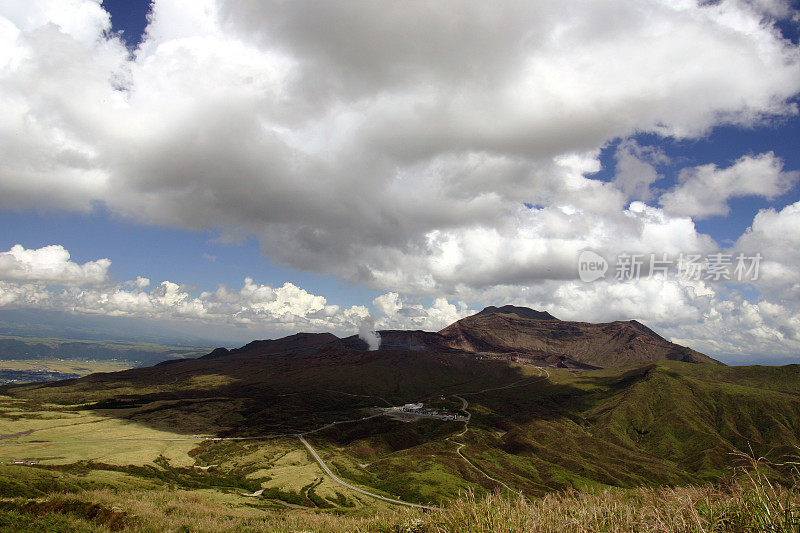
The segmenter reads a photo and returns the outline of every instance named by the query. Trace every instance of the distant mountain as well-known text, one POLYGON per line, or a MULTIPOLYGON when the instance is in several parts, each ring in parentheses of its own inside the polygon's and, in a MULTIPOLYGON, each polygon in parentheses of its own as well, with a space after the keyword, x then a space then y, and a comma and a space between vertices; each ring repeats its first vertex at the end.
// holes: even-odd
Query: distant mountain
MULTIPOLYGON (((335 462, 337 474, 348 481, 414 502, 443 501, 466 489, 489 492, 502 488, 494 479, 531 495, 567 488, 695 484, 725 478, 735 460, 731 453, 741 449, 778 459, 800 447, 800 367, 735 367, 667 360, 671 350, 689 355, 634 321, 592 324, 525 318, 516 313, 486 312, 461 320, 439 333, 382 331, 384 348, 370 352, 359 338, 303 333, 275 340, 256 341, 235 350, 218 349, 203 358, 164 362, 158 365, 45 384, 3 385, 1 394, 46 405, 65 406, 131 422, 131 427, 147 427, 181 433, 239 437, 295 434, 315 429, 313 443, 335 462), (583 345, 596 363, 605 356, 617 363, 648 357, 663 359, 603 370, 547 369, 507 364, 506 359, 524 352, 535 360, 543 342, 550 352, 572 350, 562 359, 576 366, 583 345), (376 408, 422 402, 427 407, 458 412, 468 400, 471 417, 467 432, 463 422, 427 419, 405 422, 380 415, 376 408), (447 346, 455 340, 463 344, 463 351, 447 346)), ((257 446, 278 446, 274 440, 254 440, 245 444, 202 443, 192 452, 235 464, 225 475, 246 475, 238 466, 241 457, 263 457, 257 446)), ((283 443, 296 451, 299 445, 290 438, 283 443)))
POLYGON ((523 307, 505 306, 499 308, 491 306, 472 316, 462 319, 438 332, 447 348, 464 352, 506 357, 543 366, 552 366, 576 368, 605 368, 665 360, 675 360, 685 362, 722 364, 712 358, 688 348, 669 342, 636 320, 605 323, 570 322, 559 320, 548 313, 523 307))
POLYGON ((92 341, 42 337, 36 338, 4 338, 0 335, 0 361, 27 360, 50 360, 54 359, 71 360, 91 360, 96 361, 113 360, 128 361, 134 364, 151 365, 166 360, 190 357, 197 357, 207 351, 209 347, 178 345, 165 345, 149 343, 137 343, 118 341, 92 340, 92 341))
MULTIPOLYGON (((570 322, 557 319, 549 313, 528 308, 508 305, 500 307, 490 306, 478 313, 460 320, 438 332, 429 332, 418 330, 380 330, 380 350, 425 351, 506 359, 537 366, 582 369, 610 368, 666 360, 694 363, 723 364, 705 355, 668 341, 644 325, 634 320, 605 323, 570 322)), ((267 355, 276 353, 302 355, 333 349, 365 351, 369 346, 357 336, 340 338, 330 333, 299 333, 280 339, 255 341, 235 350, 218 349, 205 357, 217 357, 232 354, 249 352, 267 355)))

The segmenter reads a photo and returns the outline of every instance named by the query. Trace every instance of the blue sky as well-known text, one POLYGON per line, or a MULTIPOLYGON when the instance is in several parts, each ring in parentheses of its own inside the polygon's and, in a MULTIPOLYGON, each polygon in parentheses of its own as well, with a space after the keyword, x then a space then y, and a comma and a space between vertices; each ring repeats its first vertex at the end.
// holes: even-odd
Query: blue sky
POLYGON ((149 0, 103 0, 103 6, 111 16, 111 23, 113 32, 123 32, 123 38, 128 46, 133 49, 138 45, 146 28, 147 22, 147 16, 150 11, 151 3, 149 0))
POLYGON ((6 250, 16 244, 22 244, 27 248, 38 248, 55 244, 63 245, 70 253, 74 262, 83 263, 107 256, 113 260, 111 278, 120 283, 143 275, 154 280, 177 280, 201 290, 214 290, 219 283, 238 287, 246 276, 250 276, 262 283, 281 285, 285 282, 291 282, 318 294, 323 294, 345 305, 352 305, 371 300, 380 293, 358 284, 344 282, 331 275, 321 275, 276 265, 260 252, 258 242, 251 237, 235 243, 223 243, 215 231, 192 231, 139 224, 116 217, 100 204, 89 213, 73 213, 56 211, 8 210, 0 212, 0 227, 4 228, 0 248, 6 250))
MULTIPOLYGON (((113 215, 101 202, 88 213, 73 213, 49 209, 45 211, 32 209, 0 211, 0 227, 4 228, 0 238, 0 249, 5 250, 16 244, 22 244, 27 248, 36 248, 59 243, 69 250, 74 260, 81 263, 103 257, 112 257, 114 264, 112 275, 119 283, 142 275, 158 280, 177 280, 203 290, 214 290, 219 283, 237 287, 247 275, 272 286, 290 282, 349 306, 371 301, 380 293, 356 283, 345 282, 330 275, 321 275, 275 265, 259 251, 258 241, 248 237, 240 243, 223 244, 216 231, 191 231, 138 224, 113 215)), ((109 12, 113 32, 121 32, 126 45, 133 50, 139 45, 145 31, 151 2, 147 0, 102 0, 103 7, 109 12)))
POLYGON ((0 170, 0 309, 32 309, 161 321, 239 341, 309 329, 351 334, 368 318, 379 326, 437 329, 484 306, 511 303, 545 309, 564 319, 599 321, 637 318, 675 341, 730 361, 789 361, 800 347, 800 240, 800 153, 798 13, 792 3, 728 1, 705 5, 649 0, 640 5, 586 0, 570 6, 555 1, 534 5, 498 2, 489 18, 478 1, 461 6, 414 4, 397 11, 391 4, 343 2, 239 4, 225 0, 102 1, 65 0, 51 4, 35 1, 1 11, 0 92, 8 119, 0 134, 7 155, 0 170), (620 253, 763 253, 762 278, 740 283, 663 279, 579 281, 576 268, 578 253, 590 248, 613 262, 620 253))
MULTIPOLYGON (((639 144, 659 146, 677 164, 663 165, 664 179, 656 184, 666 189, 674 186, 679 170, 687 166, 714 163, 720 166, 727 166, 743 154, 755 154, 772 151, 784 161, 786 170, 799 170, 800 164, 800 117, 790 117, 771 124, 751 128, 721 127, 716 128, 700 139, 677 141, 649 134, 635 136, 639 144)), ((718 241, 724 243, 735 240, 752 224, 753 218, 759 210, 771 207, 782 207, 800 201, 800 188, 794 187, 786 193, 771 201, 761 197, 753 196, 732 199, 730 215, 713 217, 696 222, 698 231, 708 234, 718 241)), ((603 168, 595 177, 608 180, 613 179, 615 164, 613 156, 618 140, 605 148, 601 157, 603 168)))

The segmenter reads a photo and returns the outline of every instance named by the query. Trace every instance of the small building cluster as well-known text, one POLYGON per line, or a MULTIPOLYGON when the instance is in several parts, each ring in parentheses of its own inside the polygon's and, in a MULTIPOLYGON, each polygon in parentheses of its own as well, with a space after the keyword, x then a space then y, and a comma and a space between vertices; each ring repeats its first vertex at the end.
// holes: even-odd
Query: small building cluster
POLYGON ((392 413, 403 414, 419 417, 436 418, 442 420, 449 420, 462 421, 466 420, 466 417, 453 413, 445 412, 441 412, 435 409, 425 408, 423 403, 409 403, 399 407, 384 408, 380 410, 391 415, 392 413))

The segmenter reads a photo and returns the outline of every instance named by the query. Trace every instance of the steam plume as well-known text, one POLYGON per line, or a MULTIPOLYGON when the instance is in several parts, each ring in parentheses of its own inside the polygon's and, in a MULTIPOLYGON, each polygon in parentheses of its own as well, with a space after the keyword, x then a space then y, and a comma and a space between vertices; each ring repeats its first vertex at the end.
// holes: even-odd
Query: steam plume
POLYGON ((379 350, 381 339, 377 331, 375 331, 375 321, 371 316, 367 316, 363 321, 359 329, 358 336, 368 344, 370 350, 379 350))

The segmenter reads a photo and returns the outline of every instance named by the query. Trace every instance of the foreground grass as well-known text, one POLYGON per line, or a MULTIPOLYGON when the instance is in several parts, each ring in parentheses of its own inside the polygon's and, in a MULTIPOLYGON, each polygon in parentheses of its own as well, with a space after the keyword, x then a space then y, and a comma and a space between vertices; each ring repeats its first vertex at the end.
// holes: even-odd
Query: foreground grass
POLYGON ((127 531, 146 532, 171 531, 368 533, 436 533, 457 532, 502 533, 581 531, 604 532, 759 532, 784 533, 800 531, 800 498, 796 492, 797 478, 793 465, 793 483, 785 487, 770 481, 766 472, 775 472, 775 466, 752 460, 736 481, 717 486, 627 490, 609 489, 592 493, 573 491, 554 493, 532 500, 505 497, 497 494, 479 498, 467 493, 441 510, 427 513, 412 510, 362 509, 351 512, 292 510, 279 511, 265 510, 255 498, 251 506, 235 506, 224 495, 210 491, 145 490, 129 491, 102 489, 73 493, 54 494, 45 499, 17 499, 0 501, 0 531, 127 531))

